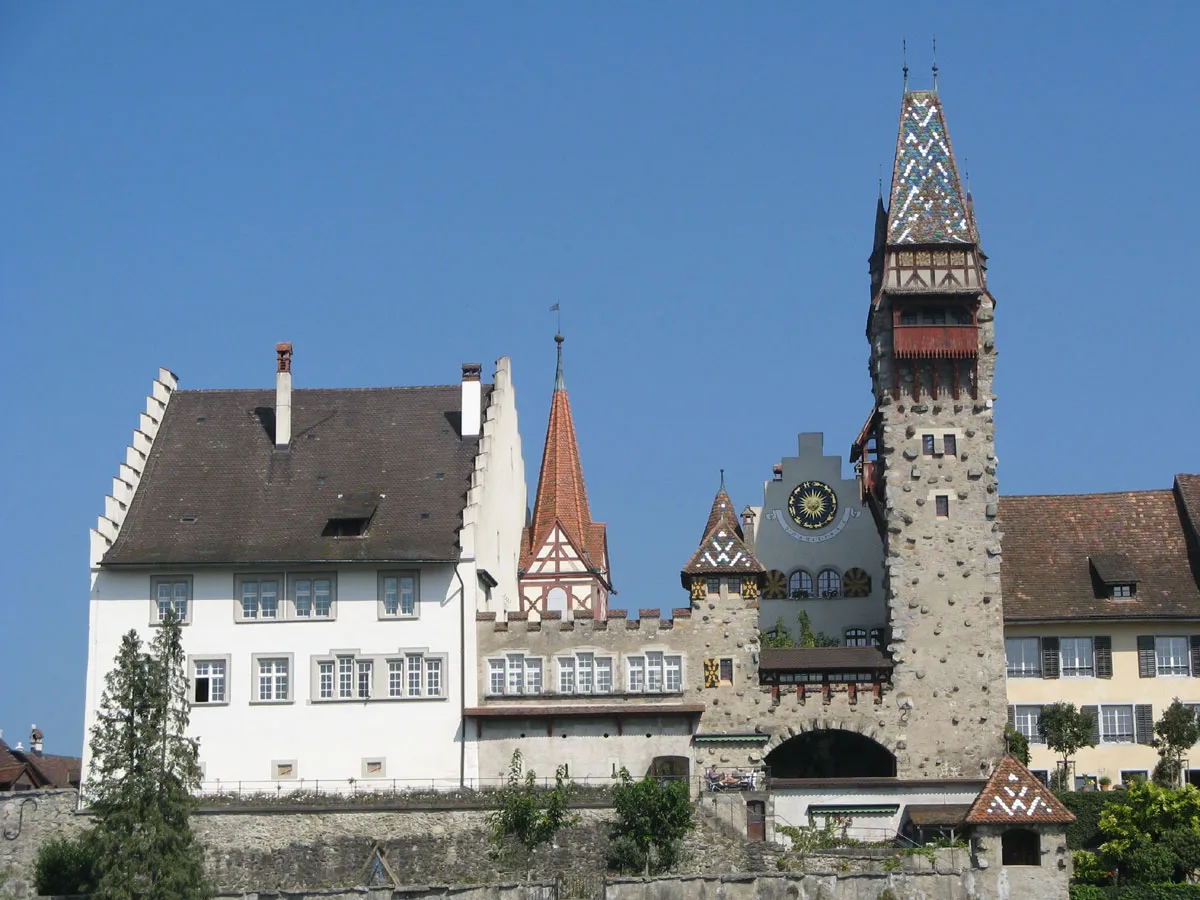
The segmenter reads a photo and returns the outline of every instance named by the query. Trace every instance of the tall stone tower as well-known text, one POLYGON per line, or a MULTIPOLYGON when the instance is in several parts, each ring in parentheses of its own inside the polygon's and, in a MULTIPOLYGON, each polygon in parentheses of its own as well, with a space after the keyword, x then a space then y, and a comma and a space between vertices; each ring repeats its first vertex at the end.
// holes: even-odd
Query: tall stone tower
POLYGON ((1006 714, 1004 649, 993 406, 994 344, 994 301, 987 289, 985 264, 970 197, 962 188, 939 95, 934 91, 906 91, 903 98, 889 205, 879 202, 870 268, 872 297, 867 326, 875 408, 851 453, 860 463, 863 493, 883 536, 897 726, 899 777, 984 776, 1002 752, 1006 714))

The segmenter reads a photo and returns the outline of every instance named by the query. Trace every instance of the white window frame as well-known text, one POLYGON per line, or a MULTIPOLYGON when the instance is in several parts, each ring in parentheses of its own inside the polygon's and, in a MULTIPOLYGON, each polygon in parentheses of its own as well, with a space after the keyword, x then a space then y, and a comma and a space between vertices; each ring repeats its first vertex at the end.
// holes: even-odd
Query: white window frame
POLYGON ((610 656, 595 656, 595 690, 597 694, 611 694, 615 687, 614 658, 610 656))
POLYGON ((337 617, 337 572, 301 572, 290 574, 287 580, 287 604, 288 620, 304 622, 314 621, 319 622, 335 621, 337 617), (327 615, 318 615, 316 603, 317 594, 315 584, 320 581, 329 581, 329 610, 327 615), (308 607, 311 611, 307 614, 301 614, 297 599, 298 589, 304 582, 313 586, 309 589, 311 597, 308 607))
POLYGON ((154 626, 161 625, 165 612, 161 614, 158 597, 160 585, 171 585, 170 603, 178 613, 180 600, 176 593, 179 586, 184 587, 183 608, 183 613, 180 617, 180 625, 190 625, 192 620, 192 609, 194 601, 194 577, 189 574, 159 575, 151 576, 150 583, 150 616, 149 625, 154 626))
POLYGON ((379 619, 396 619, 411 620, 420 618, 420 570, 384 570, 379 572, 377 582, 378 586, 377 613, 379 619), (403 583, 405 579, 412 579, 412 611, 405 611, 403 603, 404 592, 403 583), (391 579, 396 579, 395 606, 394 611, 389 611, 387 582, 391 579))
POLYGON ((1060 672, 1060 678, 1095 678, 1095 661, 1094 638, 1090 636, 1068 636, 1059 638, 1060 672), (1079 654, 1072 658, 1076 660, 1076 665, 1068 666, 1066 651, 1067 642, 1086 642, 1087 652, 1086 656, 1091 664, 1086 666, 1077 664, 1083 659, 1079 654), (1074 669, 1080 671, 1068 671, 1074 669))
POLYGON ((559 694, 572 695, 577 692, 576 671, 576 663, 575 656, 556 657, 557 685, 559 694))
POLYGON ((273 653, 265 652, 252 654, 251 661, 251 700, 250 705, 274 705, 289 704, 294 702, 296 690, 295 679, 294 653, 273 653), (261 695, 261 667, 264 662, 278 663, 283 662, 284 666, 283 676, 286 688, 284 696, 277 696, 279 676, 279 671, 273 671, 272 696, 264 699, 261 695))
POLYGON ((234 576, 234 592, 235 620, 242 623, 273 622, 287 620, 286 579, 282 574, 270 573, 241 573, 234 576), (275 615, 271 616, 263 616, 262 595, 261 583, 274 581, 276 585, 275 615), (247 615, 245 608, 245 586, 252 583, 259 586, 255 592, 254 615, 247 615))
POLYGON ((1191 665, 1190 638, 1185 635, 1155 635, 1155 668, 1156 677, 1191 677, 1191 665), (1163 642, 1182 642, 1182 655, 1175 659, 1182 659, 1177 664, 1165 666, 1163 662, 1163 642), (1173 668, 1177 671, 1168 671, 1173 668))
POLYGON ((679 693, 683 691, 683 655, 664 649, 648 649, 641 653, 625 656, 626 686, 627 692, 652 694, 679 693), (677 677, 679 686, 673 690, 669 686, 668 673, 672 682, 677 677))
POLYGON ((1037 636, 1019 636, 1005 637, 1006 677, 1011 678, 1042 678, 1042 668, 1041 641, 1037 636), (1019 665, 1014 665, 1013 658, 1008 651, 1011 642, 1020 642, 1024 648, 1028 642, 1032 642, 1034 650, 1033 658, 1034 666, 1029 666, 1024 650, 1021 651, 1019 665))
POLYGON ((489 696, 502 696, 506 693, 507 681, 507 661, 503 658, 490 658, 486 660, 487 666, 487 692, 489 696))
POLYGON ((1014 706, 1014 729, 1026 737, 1027 741, 1031 744, 1043 744, 1044 740, 1039 731, 1040 716, 1042 708, 1042 704, 1019 704, 1014 706))
POLYGON ((337 668, 337 659, 321 659, 316 661, 316 681, 313 694, 314 699, 322 702, 336 699, 338 675, 337 668), (324 685, 326 676, 328 676, 328 688, 324 685))
POLYGON ((681 655, 669 654, 664 657, 664 692, 669 693, 680 693, 683 689, 683 660, 681 655))
POLYGON ((362 700, 370 700, 374 695, 374 683, 375 671, 374 660, 369 657, 357 657, 354 662, 354 685, 355 699, 362 700))
POLYGON ((231 674, 231 655, 211 654, 203 655, 189 655, 188 660, 189 686, 188 695, 190 705, 194 707, 227 706, 230 702, 231 674), (209 678, 209 698, 213 696, 212 679, 218 676, 222 681, 223 698, 219 700, 196 701, 196 685, 201 677, 209 678), (219 664, 224 668, 220 676, 210 673, 200 676, 198 666, 210 666, 214 664, 219 664))
POLYGON ((641 656, 627 656, 625 660, 626 664, 626 690, 630 693, 644 693, 646 689, 646 678, 645 659, 641 656))
POLYGON ((401 649, 393 652, 364 653, 356 649, 337 649, 311 658, 312 699, 314 703, 365 703, 433 699, 445 699, 449 696, 448 677, 448 654, 430 652, 424 649, 401 649), (323 695, 322 677, 330 678, 329 696, 323 695), (365 673, 368 695, 363 693, 365 673), (430 693, 431 683, 436 686, 435 693, 430 693))
POLYGON ((1133 745, 1136 741, 1136 721, 1135 704, 1115 704, 1101 704, 1098 711, 1100 739, 1100 744, 1133 745), (1115 716, 1120 711, 1128 711, 1128 721, 1129 725, 1128 738, 1122 736, 1118 739, 1112 739, 1113 730, 1108 725, 1106 714, 1111 712, 1115 716))

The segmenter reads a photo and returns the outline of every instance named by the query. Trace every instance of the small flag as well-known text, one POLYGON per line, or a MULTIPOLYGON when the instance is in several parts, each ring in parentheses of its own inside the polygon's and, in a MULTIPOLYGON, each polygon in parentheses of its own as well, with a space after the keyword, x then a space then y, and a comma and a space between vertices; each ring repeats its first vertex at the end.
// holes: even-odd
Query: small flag
POLYGON ((557 303, 552 306, 551 306, 549 311, 559 311, 561 306, 557 303))

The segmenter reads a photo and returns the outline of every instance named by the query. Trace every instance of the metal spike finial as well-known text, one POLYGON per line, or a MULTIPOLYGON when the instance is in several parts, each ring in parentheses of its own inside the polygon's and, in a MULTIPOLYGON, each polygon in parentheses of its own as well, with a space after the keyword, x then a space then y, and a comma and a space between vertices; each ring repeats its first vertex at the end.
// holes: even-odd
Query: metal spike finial
POLYGON ((557 346, 557 363, 555 384, 554 388, 555 392, 566 391, 563 373, 562 346, 565 339, 561 332, 555 335, 555 339, 557 346))
POLYGON ((938 90, 938 67, 936 59, 936 38, 934 35, 933 40, 933 63, 932 67, 933 83, 933 90, 935 94, 938 90))
POLYGON ((908 74, 909 70, 907 64, 907 56, 906 39, 902 39, 903 77, 903 88, 905 93, 908 93, 908 74))
POLYGON ((724 492, 726 490, 725 486, 724 475, 724 471, 723 467, 720 471, 720 491, 724 492))

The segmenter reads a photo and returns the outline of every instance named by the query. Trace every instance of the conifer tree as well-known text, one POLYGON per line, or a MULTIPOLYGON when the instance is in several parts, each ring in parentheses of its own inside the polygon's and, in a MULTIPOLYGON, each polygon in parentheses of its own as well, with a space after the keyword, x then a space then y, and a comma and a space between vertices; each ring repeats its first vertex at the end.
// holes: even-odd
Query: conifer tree
POLYGON ((196 804, 192 793, 200 783, 196 744, 187 737, 189 703, 179 620, 173 611, 168 614, 147 654, 135 630, 125 635, 106 685, 91 738, 91 762, 85 792, 96 818, 96 837, 102 852, 94 900, 203 900, 213 894, 203 869, 203 850, 192 833, 188 819, 196 804))

